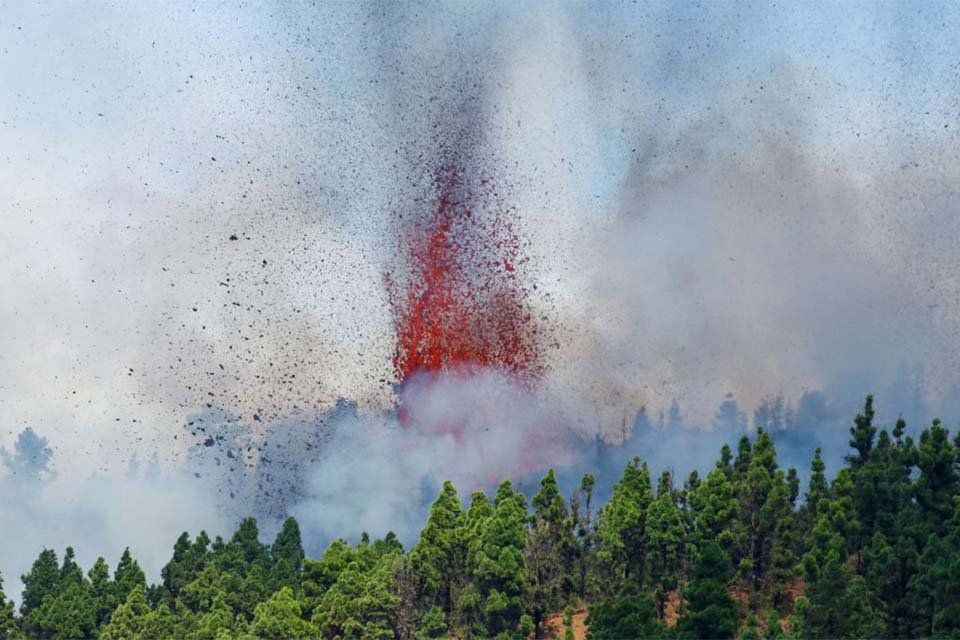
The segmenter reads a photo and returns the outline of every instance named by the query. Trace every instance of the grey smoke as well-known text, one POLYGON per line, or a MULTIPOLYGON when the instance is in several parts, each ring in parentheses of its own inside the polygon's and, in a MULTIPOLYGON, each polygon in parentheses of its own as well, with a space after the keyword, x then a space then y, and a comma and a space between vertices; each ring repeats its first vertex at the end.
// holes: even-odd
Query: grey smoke
MULTIPOLYGON (((949 4, 750 7, 653 2, 637 5, 383 3, 268 7, 13 7, 1 25, 0 238, 5 303, 0 310, 0 419, 8 452, 27 425, 49 439, 56 479, 28 490, 4 470, 3 529, 28 542, 0 564, 9 585, 40 544, 77 546, 82 559, 140 540, 134 553, 155 572, 181 529, 226 533, 242 512, 266 504, 266 519, 292 509, 315 539, 395 525, 415 530, 418 510, 434 482, 513 472, 516 437, 557 436, 582 464, 616 471, 632 446, 660 468, 709 467, 727 433, 713 417, 730 392, 747 419, 763 398, 782 393, 795 412, 795 427, 778 435, 792 463, 803 465, 815 443, 829 444, 833 461, 843 454, 844 429, 864 394, 875 392, 884 425, 903 412, 915 428, 939 413, 953 427, 960 418, 960 295, 956 259, 959 112, 957 106, 958 17, 949 4), (518 211, 517 227, 528 239, 535 308, 552 330, 545 350, 548 372, 536 393, 512 397, 489 417, 494 433, 458 446, 449 435, 401 431, 393 419, 392 324, 382 274, 396 264, 394 232, 421 205, 435 161, 451 156, 497 174, 518 211), (131 461, 157 453, 164 480, 118 480, 131 461), (653 427, 631 434, 641 406, 653 427), (198 416, 214 426, 193 435, 198 416), (357 405, 337 412, 339 398, 357 405)), ((423 399, 443 416, 451 397, 494 408, 505 390, 492 382, 423 399)))

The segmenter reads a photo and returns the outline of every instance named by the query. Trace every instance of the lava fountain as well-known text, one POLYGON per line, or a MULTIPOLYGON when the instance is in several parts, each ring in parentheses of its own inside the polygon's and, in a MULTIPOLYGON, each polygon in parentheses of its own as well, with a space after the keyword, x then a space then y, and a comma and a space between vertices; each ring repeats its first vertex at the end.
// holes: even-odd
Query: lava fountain
MULTIPOLYGON (((409 417, 404 394, 412 380, 429 381, 448 376, 464 378, 494 370, 519 388, 532 388, 543 372, 538 326, 528 303, 529 290, 521 276, 528 258, 523 255, 524 243, 515 226, 516 209, 506 204, 493 177, 470 180, 459 166, 441 166, 434 174, 431 206, 399 229, 398 248, 404 263, 403 278, 388 273, 387 280, 397 337, 393 363, 400 388, 398 403, 401 421, 406 424, 409 417)), ((462 427, 454 424, 448 429, 460 437, 462 427)))
POLYGON ((391 302, 395 316, 397 340, 393 363, 401 386, 413 375, 446 373, 468 374, 479 368, 495 367, 508 373, 520 383, 531 384, 542 372, 537 327, 527 303, 528 290, 521 281, 519 270, 528 260, 521 255, 521 240, 510 218, 515 215, 515 208, 504 205, 492 178, 481 179, 475 188, 467 183, 458 167, 443 167, 435 172, 436 205, 428 215, 408 226, 399 239, 408 266, 407 281, 402 288, 390 277, 391 302))

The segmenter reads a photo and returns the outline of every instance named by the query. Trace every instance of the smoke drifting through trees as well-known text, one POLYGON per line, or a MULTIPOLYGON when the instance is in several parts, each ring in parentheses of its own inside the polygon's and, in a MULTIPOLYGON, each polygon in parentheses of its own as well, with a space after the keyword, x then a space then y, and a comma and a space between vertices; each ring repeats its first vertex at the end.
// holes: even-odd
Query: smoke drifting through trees
MULTIPOLYGON (((813 453, 808 481, 802 484, 795 468, 782 468, 771 434, 762 429, 731 446, 723 445, 711 470, 693 470, 682 483, 670 470, 657 474, 634 456, 608 486, 588 472, 565 500, 552 469, 540 476, 536 490, 521 494, 509 480, 498 483, 492 497, 475 491, 468 501, 449 480, 433 490, 429 515, 424 514, 420 533, 404 546, 392 532, 376 539, 364 532, 356 544, 334 539, 321 554, 305 549, 297 519, 287 517, 269 545, 263 542, 256 518, 243 518, 230 537, 183 531, 157 581, 150 584, 134 555, 125 548, 112 578, 102 555, 85 575, 73 546, 66 546, 61 564, 55 549, 43 549, 24 576, 18 616, 0 579, 0 634, 43 638, 208 637, 231 635, 254 638, 346 637, 556 637, 560 609, 567 639, 586 623, 589 638, 761 638, 902 638, 953 637, 960 629, 958 610, 960 547, 960 439, 936 421, 913 439, 900 419, 891 431, 878 426, 871 396, 849 427, 843 467, 828 480, 819 448, 813 453), (612 496, 598 509, 594 499, 599 491, 612 496)), ((43 440, 25 431, 21 447, 4 461, 22 468, 43 469, 49 455, 31 461, 30 452, 47 451, 43 440)), ((717 416, 743 421, 730 399, 717 416)), ((759 413, 772 421, 778 403, 774 401, 759 413)))

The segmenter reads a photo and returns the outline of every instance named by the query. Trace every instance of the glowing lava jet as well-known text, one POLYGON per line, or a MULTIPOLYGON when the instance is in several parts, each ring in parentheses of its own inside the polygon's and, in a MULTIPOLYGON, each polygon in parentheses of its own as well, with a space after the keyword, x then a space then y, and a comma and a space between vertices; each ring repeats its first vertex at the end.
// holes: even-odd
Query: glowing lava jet
MULTIPOLYGON (((519 275, 524 262, 521 239, 510 221, 516 210, 504 205, 492 179, 483 179, 469 183, 463 171, 454 165, 437 169, 434 180, 435 206, 401 229, 398 245, 406 266, 402 283, 392 274, 387 277, 396 325, 397 341, 393 362, 400 387, 399 414, 405 424, 408 418, 404 403, 404 389, 413 380, 424 382, 443 376, 469 377, 482 371, 497 370, 519 386, 531 386, 543 372, 538 341, 538 330, 527 303, 528 292, 519 275)), ((450 425, 450 430, 457 434, 458 425, 450 425)))

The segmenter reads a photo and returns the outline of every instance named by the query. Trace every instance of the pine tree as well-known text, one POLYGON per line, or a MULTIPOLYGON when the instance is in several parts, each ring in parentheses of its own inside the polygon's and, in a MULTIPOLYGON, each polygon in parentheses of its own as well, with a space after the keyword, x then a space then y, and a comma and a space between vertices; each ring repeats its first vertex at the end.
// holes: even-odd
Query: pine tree
MULTIPOLYGON (((323 596, 314 610, 311 620, 323 637, 360 638, 392 638, 398 600, 391 590, 394 555, 388 555, 377 559, 372 567, 366 568, 359 559, 350 562, 338 575, 335 582, 323 596)), ((363 554, 357 554, 358 559, 363 554)))
POLYGON ((645 573, 648 585, 653 591, 659 617, 663 618, 666 604, 670 592, 678 588, 686 547, 686 535, 683 518, 676 502, 676 497, 671 485, 670 472, 664 472, 658 490, 658 496, 650 505, 647 512, 646 523, 649 538, 647 547, 645 573))
POLYGON ((21 616, 26 617, 33 611, 39 607, 46 596, 55 592, 60 582, 60 569, 56 554, 53 550, 43 549, 33 564, 30 572, 21 578, 24 585, 20 609, 21 616))
POLYGON ((359 561, 358 554, 345 540, 339 539, 330 543, 320 560, 305 559, 301 580, 301 592, 300 596, 304 611, 305 617, 309 617, 324 595, 333 585, 341 574, 350 563, 359 561))
POLYGON ((748 436, 742 435, 738 442, 738 449, 736 458, 734 462, 733 469, 736 475, 742 479, 746 476, 751 462, 752 452, 752 445, 748 436))
POLYGON ((886 629, 884 624, 873 604, 865 579, 858 575, 852 577, 843 595, 842 605, 848 614, 840 632, 846 637, 855 638, 878 638, 886 636, 886 629))
POLYGON ((834 499, 821 502, 822 512, 816 525, 808 535, 808 550, 803 559, 806 585, 805 598, 797 604, 802 622, 802 636, 819 639, 857 637, 876 637, 883 633, 882 620, 866 595, 866 584, 862 576, 853 576, 847 561, 849 548, 859 528, 856 520, 849 469, 844 469, 835 479, 831 491, 834 499))
POLYGON ((869 543, 875 533, 882 529, 884 522, 889 520, 884 513, 891 505, 894 498, 891 494, 892 487, 887 483, 892 452, 890 436, 886 430, 880 430, 876 444, 870 452, 868 460, 860 465, 854 476, 854 489, 853 496, 861 529, 854 548, 860 550, 869 543))
POLYGON ((684 593, 687 606, 677 625, 678 638, 689 639, 717 640, 735 637, 739 626, 739 612, 736 604, 727 589, 727 583, 732 573, 729 559, 716 542, 707 540, 700 547, 693 571, 692 581, 684 593))
POLYGON ((941 426, 939 420, 935 420, 932 426, 921 433, 918 460, 920 475, 916 483, 915 496, 926 520, 935 535, 944 535, 945 525, 953 510, 953 500, 960 489, 956 467, 957 456, 949 440, 949 432, 941 426))
POLYGON ((419 540, 410 552, 410 562, 422 580, 420 590, 423 596, 424 608, 438 606, 444 611, 449 612, 457 600, 459 592, 463 587, 466 557, 464 541, 464 516, 455 487, 447 480, 431 508, 427 524, 421 532, 419 540))
POLYGON ((186 629, 189 625, 185 615, 178 616, 170 610, 166 602, 160 602, 157 607, 147 614, 141 624, 139 638, 145 640, 182 637, 187 636, 186 629))
POLYGON ((411 640, 417 627, 418 619, 417 596, 417 576, 409 561, 408 557, 399 552, 394 560, 391 593, 396 598, 395 619, 394 627, 399 640, 411 640))
POLYGON ((31 610, 24 620, 25 628, 31 633, 54 640, 88 637, 93 635, 96 628, 97 604, 92 595, 90 583, 84 578, 82 570, 76 561, 73 547, 67 547, 62 563, 59 569, 55 587, 43 596, 40 606, 31 610))
POLYGON ((482 492, 478 491, 471 494, 471 503, 465 516, 464 525, 468 537, 476 537, 479 533, 481 527, 485 521, 494 515, 494 509, 487 496, 482 492))
POLYGON ((850 554, 856 551, 855 543, 859 539, 860 525, 853 496, 854 490, 853 472, 849 467, 840 470, 834 478, 830 488, 831 499, 827 504, 824 513, 828 518, 830 530, 837 536, 839 543, 836 547, 837 555, 846 562, 850 554))
POLYGON ((934 588, 934 614, 932 624, 932 635, 937 638, 960 638, 960 501, 955 500, 953 516, 946 526, 947 535, 944 541, 945 552, 940 561, 933 576, 934 588))
POLYGON ((280 638, 298 639, 303 638, 312 638, 317 636, 318 630, 309 622, 303 619, 300 605, 289 586, 284 586, 267 600, 257 605, 255 611, 250 630, 255 636, 269 640, 280 638))
MULTIPOLYGON (((756 592, 766 590, 773 557, 777 518, 786 515, 791 510, 787 504, 788 489, 782 472, 778 473, 774 443, 768 433, 760 429, 751 449, 750 461, 743 482, 743 491, 740 498, 742 520, 747 532, 747 554, 738 567, 752 595, 756 592)), ((757 609, 757 603, 751 601, 752 608, 757 609)))
POLYGON ((622 640, 626 638, 641 638, 654 640, 669 637, 667 630, 657 621, 656 606, 652 597, 641 592, 633 582, 623 582, 616 597, 590 608, 587 620, 588 629, 587 640, 622 640))
POLYGON ((859 555, 864 545, 868 543, 876 530, 879 509, 884 500, 883 491, 883 457, 889 450, 889 436, 882 430, 876 446, 873 441, 878 429, 873 426, 872 396, 868 396, 864 412, 856 417, 854 426, 850 430, 852 438, 849 444, 858 453, 846 456, 849 467, 848 471, 853 482, 852 495, 860 528, 847 547, 859 555))
POLYGON ((226 600, 225 594, 221 592, 215 595, 208 610, 204 611, 197 619, 191 634, 199 640, 218 640, 222 637, 232 638, 236 633, 237 629, 235 617, 232 609, 226 600))
MULTIPOLYGON (((763 519, 773 523, 772 540, 770 544, 769 573, 767 577, 767 585, 775 607, 786 608, 788 604, 788 585, 795 577, 801 551, 799 522, 795 507, 797 492, 795 480, 790 482, 779 469, 775 475, 773 488, 763 509, 763 519)), ((795 478, 795 471, 791 469, 792 474, 795 478)))
POLYGON ((810 638, 822 638, 827 639, 844 637, 846 612, 841 604, 849 582, 849 569, 839 558, 835 552, 831 552, 818 563, 807 565, 806 576, 807 580, 805 597, 808 603, 806 607, 802 607, 804 636, 810 638))
MULTIPOLYGON (((960 639, 960 445, 937 421, 922 433, 917 447, 900 419, 890 433, 875 426, 871 397, 851 430, 851 454, 829 484, 819 448, 814 453, 805 504, 798 510, 799 479, 795 470, 780 470, 769 431, 759 428, 755 440, 741 438, 736 454, 725 444, 715 467, 704 479, 694 471, 679 490, 670 471, 661 474, 654 493, 648 468, 635 458, 627 466, 594 525, 591 509, 595 478, 587 474, 567 506, 552 470, 545 474, 528 512, 525 498, 507 481, 498 487, 494 501, 478 490, 464 513, 455 488, 446 482, 413 550, 407 555, 393 533, 375 541, 364 532, 357 546, 334 540, 320 559, 305 559, 298 525, 287 519, 271 546, 261 544, 255 519, 244 519, 229 540, 181 534, 162 573, 163 584, 147 587, 143 571, 126 548, 113 575, 100 557, 85 576, 70 546, 59 563, 54 551, 43 550, 25 576, 20 619, 0 586, 0 640, 18 638, 189 638, 217 640, 286 637, 376 638, 479 637, 519 638, 544 634, 546 616, 564 609, 563 636, 573 636, 572 601, 578 596, 589 604, 590 637, 732 638, 778 640, 833 638, 920 637, 960 639), (669 596, 682 591, 678 625, 672 631, 663 625, 669 596), (740 593, 749 588, 750 611, 740 612, 730 587, 740 593), (780 617, 793 610, 785 629, 780 617), (804 581, 793 581, 799 568, 804 581)), ((776 424, 775 409, 768 408, 764 424, 776 424)))
POLYGON ((433 606, 422 616, 418 629, 417 638, 438 638, 445 637, 448 628, 444 611, 439 606, 433 606))
POLYGON ((532 501, 534 512, 524 553, 529 585, 526 610, 531 614, 535 627, 538 632, 543 618, 549 613, 560 609, 570 596, 575 586, 572 580, 575 545, 571 520, 564 501, 558 489, 554 473, 551 468, 541 481, 541 488, 532 501))
POLYGON ((851 438, 849 446, 857 451, 856 455, 847 456, 846 459, 854 473, 868 461, 873 447, 873 440, 877 430, 873 425, 873 419, 875 415, 873 408, 873 395, 867 395, 863 413, 856 415, 854 426, 850 428, 851 438))
POLYGON ((151 611, 147 603, 144 588, 136 583, 131 589, 125 600, 112 614, 109 622, 100 632, 97 640, 124 640, 141 636, 146 625, 148 617, 151 611))
POLYGON ((863 550, 861 564, 862 571, 872 598, 877 604, 878 612, 891 637, 899 638, 913 636, 914 630, 911 620, 911 602, 908 596, 908 589, 911 577, 917 572, 920 557, 912 540, 906 535, 896 536, 892 543, 884 534, 878 531, 863 550))
POLYGON ((73 547, 67 547, 64 556, 60 571, 58 585, 61 590, 71 585, 79 584, 83 582, 83 573, 75 558, 75 553, 73 547))
POLYGON ((161 569, 161 575, 165 591, 171 596, 175 596, 184 585, 192 580, 194 576, 190 576, 188 580, 180 576, 182 570, 181 566, 184 562, 187 555, 191 548, 191 541, 188 532, 183 532, 174 544, 172 559, 161 569))
POLYGON ((213 563, 209 563, 195 579, 181 590, 177 602, 181 603, 195 613, 209 612, 218 597, 222 598, 230 607, 233 612, 242 584, 242 576, 221 569, 213 563))
POLYGON ((270 575, 269 570, 262 562, 256 562, 249 567, 239 583, 239 590, 231 593, 230 603, 233 607, 235 614, 242 616, 246 620, 251 620, 257 605, 270 597, 273 580, 270 575))
POLYGON ((648 541, 645 523, 648 508, 654 498, 647 464, 641 465, 639 458, 634 458, 626 467, 620 481, 614 485, 612 498, 600 509, 596 531, 598 550, 597 555, 610 579, 608 590, 620 582, 630 580, 641 586, 645 581, 644 570, 648 541))
POLYGON ((583 474, 579 489, 571 498, 571 509, 575 525, 575 532, 578 545, 577 550, 577 568, 578 572, 577 593, 581 599, 586 599, 588 592, 592 593, 591 583, 589 579, 593 574, 593 566, 595 539, 592 514, 592 500, 595 478, 591 473, 583 474))
POLYGON ((739 518, 740 504, 736 485, 734 479, 734 470, 730 463, 732 454, 728 445, 724 445, 721 454, 721 458, 707 476, 706 480, 699 485, 690 497, 691 510, 695 528, 695 534, 699 542, 709 540, 717 542, 725 552, 738 563, 745 547, 746 531, 739 518))
POLYGON ((3 589, 3 581, 2 574, 0 574, 0 640, 6 640, 11 637, 16 629, 16 621, 14 615, 14 606, 13 602, 7 599, 3 589))
POLYGON ((139 587, 146 590, 146 579, 143 571, 136 560, 132 558, 129 548, 125 548, 120 560, 114 573, 114 582, 115 598, 116 602, 125 602, 128 596, 134 588, 139 587))
POLYGON ((228 552, 234 549, 238 552, 243 563, 248 567, 257 564, 265 565, 268 555, 267 547, 259 541, 259 529, 255 518, 249 517, 243 519, 232 537, 228 546, 228 552))
POLYGON ((929 536, 915 572, 910 579, 905 600, 908 604, 908 623, 911 637, 960 638, 960 564, 960 502, 955 507, 954 515, 946 525, 948 533, 943 537, 935 535, 929 536))
POLYGON ((92 637, 96 629, 96 605, 89 591, 89 585, 85 582, 69 584, 65 589, 55 597, 48 597, 40 607, 37 626, 41 636, 57 640, 69 640, 75 638, 92 637))
MULTIPOLYGON (((464 576, 465 582, 450 616, 450 625, 457 628, 463 628, 469 633, 482 636, 485 632, 486 624, 486 617, 483 610, 484 606, 478 584, 474 580, 469 580, 464 576)), ((464 571, 468 569, 466 564, 469 560, 469 550, 480 544, 481 535, 486 522, 494 516, 494 509, 485 493, 477 491, 472 494, 470 506, 466 514, 462 540, 467 555, 465 560, 464 571)))
POLYGON ((110 577, 110 571, 105 559, 99 556, 87 575, 91 586, 91 594, 96 604, 96 624, 99 628, 104 624, 117 605, 116 592, 110 577))
POLYGON ((816 447, 811 464, 811 472, 803 510, 803 518, 808 528, 818 521, 820 503, 830 497, 829 486, 825 474, 825 467, 821 455, 821 447, 816 447))
POLYGON ((510 481, 504 481, 499 485, 494 502, 494 514, 481 525, 478 538, 471 541, 467 561, 468 574, 477 587, 488 635, 495 636, 502 632, 513 632, 519 627, 523 613, 523 603, 527 586, 527 578, 523 553, 527 540, 526 522, 527 518, 526 502, 523 495, 515 492, 510 481))
POLYGON ((290 517, 285 520, 270 550, 273 584, 276 589, 285 586, 293 588, 298 585, 305 555, 302 544, 300 530, 297 522, 294 518, 290 517))

